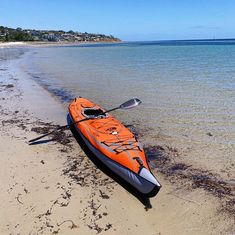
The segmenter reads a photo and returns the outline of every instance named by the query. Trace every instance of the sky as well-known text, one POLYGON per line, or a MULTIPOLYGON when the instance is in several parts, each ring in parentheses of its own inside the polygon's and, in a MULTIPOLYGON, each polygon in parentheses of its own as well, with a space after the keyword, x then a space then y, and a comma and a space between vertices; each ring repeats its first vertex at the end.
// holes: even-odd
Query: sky
POLYGON ((74 31, 96 33, 111 34, 125 41, 169 40, 174 39, 235 38, 235 0, 0 0, 0 25, 16 28, 16 27, 35 29, 53 29, 57 30, 61 29, 67 31, 72 30, 74 31))

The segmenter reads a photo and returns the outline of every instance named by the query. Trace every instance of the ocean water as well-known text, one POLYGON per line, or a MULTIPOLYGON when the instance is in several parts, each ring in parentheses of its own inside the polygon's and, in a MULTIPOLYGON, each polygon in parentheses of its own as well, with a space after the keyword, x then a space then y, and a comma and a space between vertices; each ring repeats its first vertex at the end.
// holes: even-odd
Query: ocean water
POLYGON ((27 63, 27 71, 30 76, 67 104, 71 99, 77 96, 85 97, 94 101, 106 108, 115 107, 130 98, 137 97, 144 103, 138 108, 128 111, 117 111, 113 114, 120 120, 129 124, 135 124, 143 133, 142 141, 147 144, 165 144, 178 148, 185 159, 190 162, 195 162, 198 166, 207 165, 209 169, 222 172, 234 163, 235 149, 235 40, 229 40, 209 41, 204 40, 200 41, 177 41, 145 42, 102 44, 92 44, 76 46, 44 47, 30 49, 25 56, 27 63))

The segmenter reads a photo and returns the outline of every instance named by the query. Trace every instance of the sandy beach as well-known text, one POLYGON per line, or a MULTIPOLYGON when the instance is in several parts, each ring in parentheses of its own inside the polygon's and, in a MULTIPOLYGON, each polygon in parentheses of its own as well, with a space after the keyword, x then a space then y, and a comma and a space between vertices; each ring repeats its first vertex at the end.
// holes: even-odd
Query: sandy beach
MULTIPOLYGON (((0 234, 123 234, 146 234, 150 235, 163 234, 235 234, 234 219, 234 182, 220 180, 218 176, 183 162, 179 152, 175 148, 159 145, 145 146, 152 167, 156 165, 153 171, 163 186, 159 193, 156 197, 148 199, 137 194, 111 176, 109 172, 101 166, 94 164, 80 147, 70 130, 66 130, 43 141, 35 145, 29 145, 28 140, 54 128, 58 125, 66 125, 67 107, 50 93, 29 77, 25 70, 20 56, 10 59, 15 56, 9 56, 10 51, 6 51, 1 58, 0 65, 0 110, 1 114, 0 149, 0 177, 1 181, 0 194, 0 234), (152 159, 158 154, 157 162, 152 159)), ((165 139, 159 139, 156 143, 163 143, 165 139)), ((138 132, 138 128, 133 125, 132 129, 138 132)), ((144 135, 139 138, 144 139, 144 135)))

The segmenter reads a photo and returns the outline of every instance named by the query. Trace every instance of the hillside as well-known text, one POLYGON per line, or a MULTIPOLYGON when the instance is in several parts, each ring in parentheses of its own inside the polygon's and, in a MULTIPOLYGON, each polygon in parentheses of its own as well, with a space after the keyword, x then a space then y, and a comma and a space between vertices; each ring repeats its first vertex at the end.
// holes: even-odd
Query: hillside
POLYGON ((55 42, 110 42, 121 41, 121 40, 111 35, 97 34, 90 33, 84 32, 85 33, 79 32, 75 32, 71 30, 66 32, 67 31, 59 30, 39 30, 29 29, 15 28, 17 29, 0 26, 0 42, 6 42, 27 41, 43 41, 50 42, 48 41, 55 42))

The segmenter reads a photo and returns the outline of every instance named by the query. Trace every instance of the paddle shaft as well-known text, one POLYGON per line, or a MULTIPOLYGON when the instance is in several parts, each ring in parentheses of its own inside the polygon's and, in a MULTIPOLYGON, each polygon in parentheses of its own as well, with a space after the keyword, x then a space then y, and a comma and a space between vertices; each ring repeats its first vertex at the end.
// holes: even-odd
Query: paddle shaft
MULTIPOLYGON (((59 127, 50 132, 45 134, 33 139, 29 140, 30 144, 32 142, 34 142, 40 139, 52 134, 57 131, 68 128, 78 123, 92 119, 93 118, 85 118, 76 122, 73 122, 73 123, 62 126, 59 127)), ((115 108, 114 108, 101 113, 98 114, 101 115, 102 115, 112 111, 116 110, 120 108, 120 106, 115 108)))

